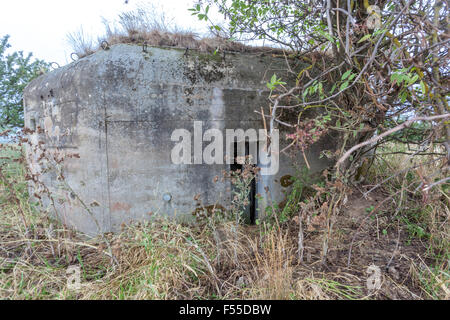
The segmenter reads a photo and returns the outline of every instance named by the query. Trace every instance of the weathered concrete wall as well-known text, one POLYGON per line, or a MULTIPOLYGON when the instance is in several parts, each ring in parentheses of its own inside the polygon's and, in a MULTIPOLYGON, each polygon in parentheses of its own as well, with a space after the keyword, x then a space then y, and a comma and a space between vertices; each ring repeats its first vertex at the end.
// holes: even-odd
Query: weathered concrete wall
MULTIPOLYGON (((122 223, 144 219, 158 213, 177 216, 188 215, 196 209, 194 195, 199 194, 204 206, 219 205, 227 208, 230 201, 229 181, 213 183, 214 176, 222 176, 222 170, 229 170, 229 165, 206 164, 176 165, 171 162, 171 150, 176 143, 170 140, 173 130, 183 128, 193 133, 193 121, 202 121, 203 129, 263 128, 261 117, 253 111, 263 107, 268 114, 267 90, 266 83, 274 72, 285 80, 288 76, 283 73, 284 59, 261 55, 229 54, 225 57, 175 49, 149 48, 144 53, 141 46, 119 44, 106 51, 101 51, 42 76, 32 82, 24 91, 25 123, 27 127, 39 126, 45 129, 45 134, 34 134, 32 140, 44 139, 46 149, 61 150, 78 153, 81 157, 67 160, 63 168, 67 186, 55 180, 55 173, 44 173, 43 179, 60 197, 55 206, 58 217, 67 224, 89 234, 118 230, 122 223), (86 206, 98 222, 100 230, 88 212, 86 206), (170 202, 163 199, 164 194, 171 194, 170 202)), ((257 186, 258 192, 265 197, 264 187, 269 187, 273 201, 283 201, 287 189, 280 184, 281 177, 294 174, 293 160, 281 154, 279 173, 260 180, 257 186)), ((318 171, 329 165, 326 159, 319 159, 320 150, 333 148, 334 142, 331 136, 309 149, 307 155, 313 171, 318 171)), ((37 172, 36 159, 39 155, 35 152, 28 157, 37 172)), ((280 135, 280 150, 286 145, 283 131, 280 135)), ((258 204, 261 211, 268 203, 264 197, 258 204)), ((299 154, 295 160, 300 166, 305 162, 299 154)))

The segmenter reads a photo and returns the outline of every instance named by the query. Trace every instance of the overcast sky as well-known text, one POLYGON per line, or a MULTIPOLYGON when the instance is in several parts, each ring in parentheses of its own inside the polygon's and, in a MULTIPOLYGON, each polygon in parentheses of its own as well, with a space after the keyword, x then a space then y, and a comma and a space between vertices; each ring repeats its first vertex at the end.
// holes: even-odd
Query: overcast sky
POLYGON ((11 35, 9 41, 12 46, 11 50, 17 51, 32 52, 35 57, 51 62, 56 62, 62 65, 72 61, 70 57, 71 49, 66 40, 67 33, 77 31, 82 25, 84 32, 92 35, 95 39, 103 33, 102 17, 112 21, 122 12, 134 9, 138 6, 152 4, 163 9, 166 15, 175 19, 177 25, 199 32, 206 30, 206 22, 199 22, 196 17, 191 17, 187 9, 193 7, 194 0, 129 0, 127 5, 124 0, 1 0, 0 11, 0 38, 7 34, 11 35))

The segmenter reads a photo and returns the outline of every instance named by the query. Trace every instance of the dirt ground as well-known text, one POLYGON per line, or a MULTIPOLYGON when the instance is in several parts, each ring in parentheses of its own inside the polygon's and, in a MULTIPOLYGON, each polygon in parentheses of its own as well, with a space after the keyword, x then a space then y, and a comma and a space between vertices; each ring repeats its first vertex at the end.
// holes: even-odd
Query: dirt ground
MULTIPOLYGON (((425 271, 433 261, 427 257, 427 243, 419 239, 411 238, 404 225, 396 219, 395 213, 388 210, 388 202, 382 203, 386 196, 380 193, 372 193, 367 198, 363 197, 361 192, 354 190, 341 212, 334 225, 325 265, 320 260, 322 249, 323 236, 317 233, 306 234, 305 241, 305 267, 315 271, 320 271, 350 285, 361 288, 363 292, 375 299, 425 299, 417 278, 418 271, 425 271), (378 267, 380 272, 380 289, 368 290, 367 280, 375 276, 373 266, 378 267), (369 210, 379 206, 373 218, 369 218, 369 210)), ((444 283, 441 288, 446 289, 444 283)))

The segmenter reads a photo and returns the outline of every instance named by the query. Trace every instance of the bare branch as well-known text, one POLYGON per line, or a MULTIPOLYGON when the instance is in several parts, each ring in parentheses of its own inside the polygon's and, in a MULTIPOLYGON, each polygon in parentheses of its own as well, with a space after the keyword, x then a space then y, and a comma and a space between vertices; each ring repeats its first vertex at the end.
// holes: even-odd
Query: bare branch
POLYGON ((337 161, 336 166, 337 168, 341 164, 355 151, 367 145, 374 143, 383 138, 391 134, 401 130, 409 126, 414 122, 419 121, 431 121, 450 117, 450 113, 447 114, 427 117, 418 117, 408 120, 397 126, 389 130, 388 130, 381 134, 361 143, 356 145, 351 148, 337 161))

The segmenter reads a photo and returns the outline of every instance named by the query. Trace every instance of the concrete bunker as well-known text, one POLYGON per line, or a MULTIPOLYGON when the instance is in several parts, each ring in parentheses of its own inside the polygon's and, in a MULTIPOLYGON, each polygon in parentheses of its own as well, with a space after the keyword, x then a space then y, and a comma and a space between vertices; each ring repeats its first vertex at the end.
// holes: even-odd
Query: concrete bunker
MULTIPOLYGON (((184 129, 193 134, 195 123, 202 123, 203 130, 216 129, 223 132, 227 129, 264 129, 262 117, 253 111, 263 109, 269 114, 267 82, 274 73, 285 80, 291 76, 283 73, 285 62, 283 57, 276 58, 266 53, 246 53, 207 54, 196 51, 173 48, 148 47, 145 51, 139 45, 117 44, 35 79, 24 91, 25 126, 32 129, 42 128, 42 132, 32 132, 30 140, 36 144, 42 139, 47 150, 78 153, 80 157, 67 159, 62 166, 67 184, 61 185, 51 170, 43 171, 37 162, 38 154, 30 147, 28 159, 32 170, 41 173, 41 178, 59 198, 53 205, 54 214, 64 223, 90 235, 119 230, 122 223, 148 219, 157 214, 181 217, 187 217, 198 208, 194 195, 199 195, 203 206, 228 207, 231 197, 230 181, 214 180, 222 175, 222 171, 237 169, 229 164, 175 164, 171 161, 171 151, 175 144, 170 137, 175 129, 184 129)), ((304 161, 301 155, 293 159, 280 153, 278 173, 262 177, 252 187, 253 201, 249 213, 252 220, 263 214, 270 201, 281 202, 289 188, 285 178, 295 174, 294 161, 301 165, 304 161), (260 194, 261 198, 256 200, 255 194, 260 194), (270 190, 270 200, 266 191, 270 190)), ((323 149, 333 149, 337 143, 329 136, 310 147, 306 154, 313 173, 325 168, 331 163, 325 158, 318 158, 323 149)), ((280 151, 287 143, 280 131, 280 151)))

